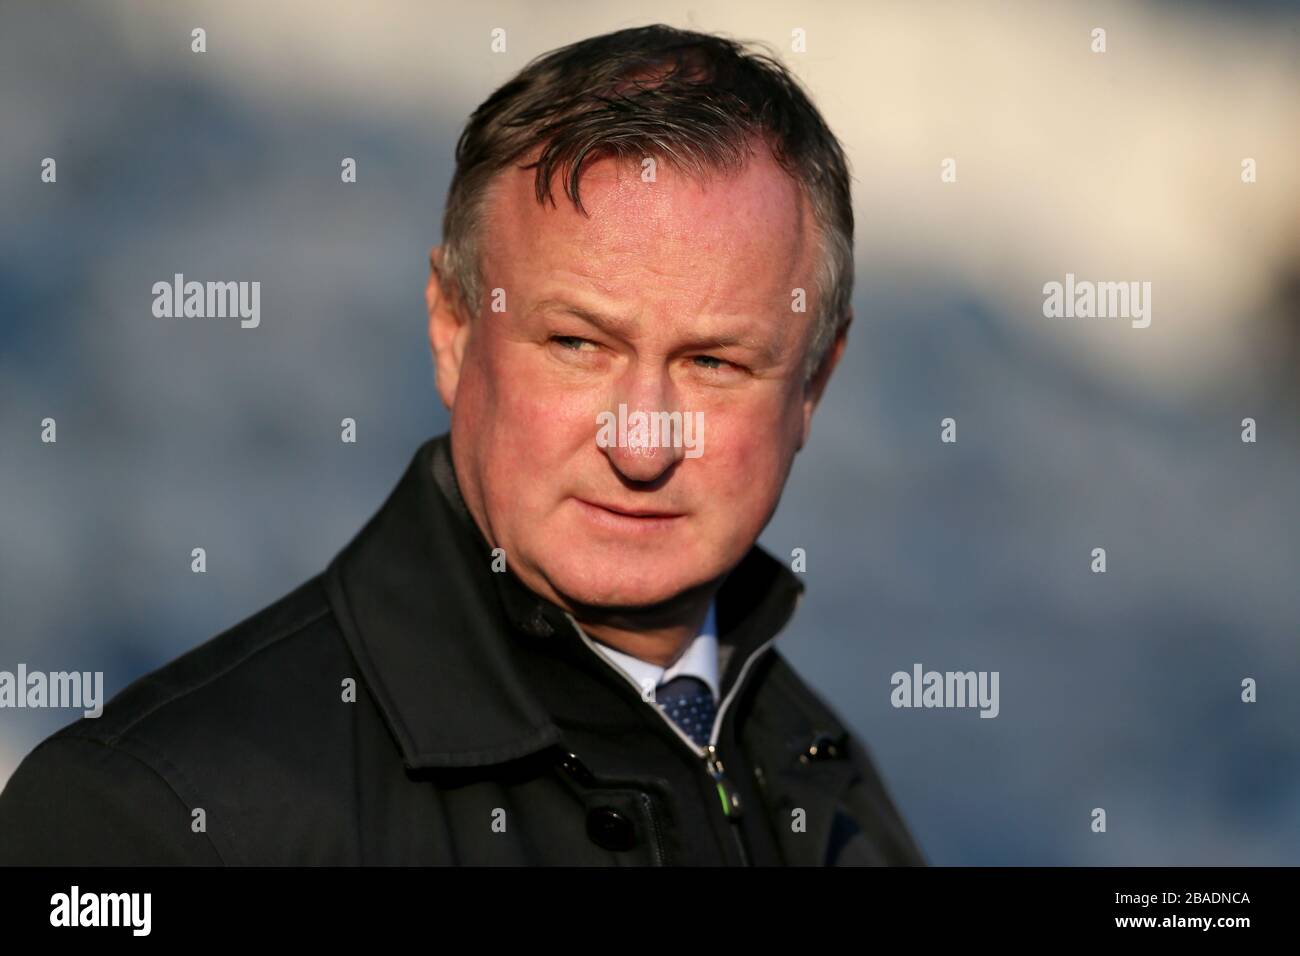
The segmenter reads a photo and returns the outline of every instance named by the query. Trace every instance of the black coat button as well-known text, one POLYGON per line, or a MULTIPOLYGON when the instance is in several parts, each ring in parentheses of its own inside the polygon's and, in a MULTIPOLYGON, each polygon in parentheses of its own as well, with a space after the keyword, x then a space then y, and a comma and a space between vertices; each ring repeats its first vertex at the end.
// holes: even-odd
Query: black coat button
POLYGON ((605 849, 613 851, 624 851, 632 848, 636 844, 633 823, 612 807, 602 807, 591 810, 587 817, 587 833, 593 842, 605 849))

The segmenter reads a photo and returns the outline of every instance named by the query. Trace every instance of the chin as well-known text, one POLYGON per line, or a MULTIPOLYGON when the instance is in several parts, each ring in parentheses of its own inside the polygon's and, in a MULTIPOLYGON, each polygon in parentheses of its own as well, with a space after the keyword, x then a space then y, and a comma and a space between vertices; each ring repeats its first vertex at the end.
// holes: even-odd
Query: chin
POLYGON ((689 565, 680 560, 665 562, 663 566, 647 566, 644 560, 629 559, 626 564, 601 558, 582 565, 548 569, 548 578, 556 591, 568 603, 600 608, 649 607, 670 601, 689 589, 706 584, 709 578, 700 576, 698 572, 685 573, 689 565))

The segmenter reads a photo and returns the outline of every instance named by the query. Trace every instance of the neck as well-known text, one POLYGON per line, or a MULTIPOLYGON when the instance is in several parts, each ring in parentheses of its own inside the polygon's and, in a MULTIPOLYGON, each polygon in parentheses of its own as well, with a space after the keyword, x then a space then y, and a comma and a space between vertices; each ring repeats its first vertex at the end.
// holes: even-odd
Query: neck
POLYGON ((569 610, 586 633, 607 646, 662 667, 668 667, 678 659, 701 630, 707 616, 709 604, 717 590, 715 586, 701 592, 684 595, 663 607, 637 610, 578 607, 569 610))

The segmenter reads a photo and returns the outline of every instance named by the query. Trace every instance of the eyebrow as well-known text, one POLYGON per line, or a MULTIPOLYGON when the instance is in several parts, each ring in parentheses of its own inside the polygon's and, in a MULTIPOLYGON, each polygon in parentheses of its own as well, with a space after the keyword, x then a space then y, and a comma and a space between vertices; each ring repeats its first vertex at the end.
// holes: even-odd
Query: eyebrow
POLYGON ((633 322, 599 314, 568 302, 552 298, 539 301, 530 311, 530 315, 542 312, 564 312, 582 320, 613 336, 622 337, 636 330, 636 324, 633 322))
MULTIPOLYGON (((625 338, 638 327, 635 322, 601 314, 562 300, 552 298, 539 301, 530 309, 530 314, 545 312, 560 312, 569 314, 612 336, 625 338)), ((689 343, 688 348, 706 350, 736 346, 756 352, 775 365, 779 359, 776 348, 757 341, 751 337, 733 334, 700 336, 689 343)))

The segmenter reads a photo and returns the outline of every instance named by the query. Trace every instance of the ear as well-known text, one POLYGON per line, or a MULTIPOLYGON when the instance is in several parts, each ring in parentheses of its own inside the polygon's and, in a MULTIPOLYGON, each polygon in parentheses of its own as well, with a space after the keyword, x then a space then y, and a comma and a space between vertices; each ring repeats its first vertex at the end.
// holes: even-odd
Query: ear
POLYGON ((450 278, 441 276, 442 246, 435 246, 430 251, 430 273, 426 289, 426 304, 428 315, 428 334, 433 358, 438 391, 448 410, 454 403, 463 358, 470 331, 470 322, 459 306, 450 278))
POLYGON ((812 415, 824 392, 832 372, 841 359, 846 346, 848 329, 853 317, 851 311, 838 331, 835 338, 821 364, 805 387, 802 430, 798 447, 801 450, 810 438, 812 415))

